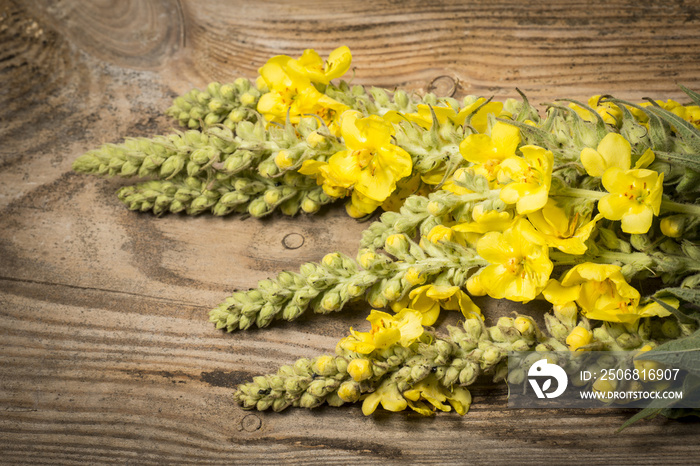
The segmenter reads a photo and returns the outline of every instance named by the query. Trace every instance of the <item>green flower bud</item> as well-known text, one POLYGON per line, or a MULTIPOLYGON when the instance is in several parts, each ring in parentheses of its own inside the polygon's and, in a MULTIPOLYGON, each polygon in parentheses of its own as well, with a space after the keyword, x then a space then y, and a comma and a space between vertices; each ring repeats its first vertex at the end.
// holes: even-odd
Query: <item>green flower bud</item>
POLYGON ((498 348, 492 347, 485 350, 482 359, 484 363, 488 366, 492 366, 499 362, 502 358, 502 355, 498 348))
POLYGON ((303 408, 313 408, 318 406, 322 404, 323 400, 319 398, 308 392, 305 392, 301 397, 299 401, 299 406, 303 408))
POLYGON ((282 398, 278 398, 273 401, 272 406, 273 411, 278 412, 280 412, 287 408, 291 404, 286 399, 282 398))
POLYGON ((265 201, 265 200, 261 198, 257 198, 250 203, 248 207, 248 213, 252 216, 258 218, 262 217, 268 214, 272 211, 265 201))
POLYGON ((160 177, 170 177, 175 175, 181 171, 185 165, 185 158, 180 156, 171 156, 161 165, 160 170, 160 177))
POLYGON ((305 358, 300 358, 294 363, 293 368, 295 373, 300 376, 306 376, 310 375, 312 371, 311 366, 312 368, 312 363, 309 359, 305 358))
POLYGON ((466 367, 460 371, 459 378, 459 385, 470 385, 474 383, 478 377, 479 373, 479 369, 477 365, 473 363, 468 363, 466 367))
POLYGON ((299 317, 304 311, 302 308, 295 304, 291 304, 286 306, 283 310, 282 317, 285 320, 291 321, 299 317))
POLYGON ((428 376, 431 372, 433 366, 425 365, 418 365, 411 368, 411 372, 410 374, 411 378, 414 382, 418 382, 428 376))
POLYGON ((266 178, 271 178, 279 173, 279 169, 273 160, 267 159, 259 164, 258 171, 260 175, 266 178))
POLYGON ((525 371, 522 369, 518 368, 513 370, 508 373, 507 379, 509 384, 519 385, 523 383, 525 378, 525 371))

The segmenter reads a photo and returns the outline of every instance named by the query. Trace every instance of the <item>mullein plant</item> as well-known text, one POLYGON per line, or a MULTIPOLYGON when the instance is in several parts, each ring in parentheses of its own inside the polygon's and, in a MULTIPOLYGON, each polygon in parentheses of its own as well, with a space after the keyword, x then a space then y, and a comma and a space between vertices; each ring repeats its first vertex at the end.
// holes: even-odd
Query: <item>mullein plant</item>
POLYGON ((288 406, 336 405, 362 400, 365 415, 380 406, 393 411, 410 408, 424 414, 453 409, 464 415, 471 401, 466 387, 483 373, 500 380, 508 376, 503 360, 508 351, 618 349, 645 351, 676 344, 695 349, 700 261, 698 226, 700 222, 700 95, 683 87, 692 103, 686 106, 673 101, 626 102, 610 96, 594 96, 586 103, 563 98, 548 105, 543 117, 525 96, 502 103, 470 95, 461 100, 332 82, 348 72, 352 58, 348 47, 339 47, 324 61, 314 50, 306 50, 299 58, 277 55, 260 68, 256 83, 241 78, 230 84, 211 83, 205 91, 194 90, 176 100, 167 112, 188 129, 168 135, 107 144, 82 156, 73 164, 76 171, 101 175, 148 178, 139 184, 121 188, 117 195, 131 210, 223 215, 241 213, 260 218, 276 210, 288 215, 317 212, 323 205, 345 198, 347 214, 359 218, 386 211, 364 231, 356 259, 336 253, 259 283, 256 289, 236 292, 209 314, 212 323, 228 331, 267 326, 277 319, 294 320, 305 312, 332 313, 355 301, 366 301, 372 308, 370 333, 352 331, 336 348, 336 354, 300 361, 240 387, 235 398, 246 408, 282 410, 288 406), (539 299, 552 303, 545 333, 530 317, 503 318, 489 328, 471 295, 524 303, 539 299), (442 310, 458 310, 466 321, 461 328, 449 328, 450 338, 440 338, 430 330, 442 310), (642 296, 633 283, 655 277, 666 287, 652 296, 642 296))

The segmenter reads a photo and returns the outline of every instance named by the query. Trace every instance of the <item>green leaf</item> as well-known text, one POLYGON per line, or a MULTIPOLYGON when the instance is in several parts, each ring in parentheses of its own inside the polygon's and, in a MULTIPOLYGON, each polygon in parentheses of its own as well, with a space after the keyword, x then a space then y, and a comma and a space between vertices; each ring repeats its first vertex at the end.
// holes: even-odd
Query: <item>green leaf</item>
POLYGON ((674 127, 684 141, 694 153, 700 153, 700 131, 697 129, 690 123, 677 115, 662 108, 654 106, 647 107, 650 112, 656 115, 667 123, 674 127))
MULTIPOLYGON (((617 431, 618 433, 634 423, 640 420, 654 417, 660 414, 671 419, 688 416, 700 416, 700 409, 688 408, 672 408, 673 405, 678 403, 679 400, 667 399, 669 400, 659 399, 655 399, 646 407, 626 421, 617 431)), ((684 400, 692 399, 694 394, 696 398, 700 390, 700 378, 689 374, 685 379, 683 384, 682 391, 684 395, 684 400)))
POLYGON ((665 409, 667 409, 667 404, 672 403, 672 401, 658 399, 660 400, 655 400, 647 407, 643 409, 623 423, 617 430, 616 432, 620 432, 631 425, 641 420, 655 417, 661 413, 665 409))
POLYGON ((684 154, 672 152, 654 151, 655 155, 660 159, 667 162, 672 163, 677 163, 677 164, 691 169, 695 171, 700 171, 700 157, 696 154, 684 154))
POLYGON ((656 297, 660 294, 668 294, 676 297, 682 301, 692 304, 696 306, 700 306, 700 289, 686 288, 674 287, 676 288, 665 288, 658 291, 655 295, 656 297))
POLYGON ((671 368, 685 370, 692 374, 700 377, 700 329, 694 333, 684 338, 673 340, 663 344, 648 352, 644 353, 643 357, 639 359, 656 361, 666 365, 671 368))
POLYGON ((695 104, 700 106, 700 93, 698 93, 689 89, 682 85, 679 85, 680 88, 692 99, 695 104))

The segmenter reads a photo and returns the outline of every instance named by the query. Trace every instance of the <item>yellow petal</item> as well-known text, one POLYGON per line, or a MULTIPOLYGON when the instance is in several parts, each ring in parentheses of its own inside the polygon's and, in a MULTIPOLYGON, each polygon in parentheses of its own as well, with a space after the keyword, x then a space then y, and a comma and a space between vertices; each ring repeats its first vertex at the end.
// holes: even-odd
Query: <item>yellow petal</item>
POLYGON ((517 147, 521 142, 520 131, 518 127, 498 121, 494 125, 491 132, 491 138, 499 154, 508 155, 514 154, 517 147))
POLYGON ((631 165, 631 145, 622 135, 615 133, 608 133, 600 142, 598 145, 597 150, 605 160, 606 168, 615 167, 625 170, 629 169, 631 165))
POLYGON ((561 283, 554 279, 550 279, 542 292, 542 294, 548 302, 558 306, 563 306, 578 299, 580 292, 580 285, 564 286, 561 283))
POLYGON ((595 177, 599 177, 603 175, 607 166, 606 162, 602 155, 597 151, 591 148, 586 147, 581 151, 580 158, 583 165, 588 175, 595 177))
POLYGON ((488 135, 480 134, 472 134, 468 136, 461 142, 459 147, 461 155, 468 161, 474 163, 481 163, 486 162, 492 159, 498 158, 497 150, 491 139, 488 135))
POLYGON ((352 59, 352 55, 350 49, 346 46, 341 46, 332 51, 329 55, 325 68, 326 79, 329 81, 340 77, 348 71, 351 65, 352 59))

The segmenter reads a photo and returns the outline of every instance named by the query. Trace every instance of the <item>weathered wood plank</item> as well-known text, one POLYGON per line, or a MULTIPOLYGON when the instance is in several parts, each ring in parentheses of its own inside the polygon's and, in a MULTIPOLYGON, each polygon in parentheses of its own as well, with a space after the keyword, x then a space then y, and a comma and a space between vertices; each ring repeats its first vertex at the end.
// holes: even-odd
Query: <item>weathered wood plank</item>
MULTIPOLYGON (((362 415, 358 406, 268 413, 247 413, 231 402, 234 384, 300 358, 331 352, 349 326, 362 327, 367 308, 327 316, 306 316, 297 322, 231 335, 216 331, 207 321, 207 311, 234 289, 253 287, 258 280, 337 250, 354 256, 363 225, 346 217, 341 207, 313 217, 254 219, 145 215, 128 212, 113 194, 125 181, 95 179, 70 172, 72 160, 86 150, 130 136, 150 136, 171 131, 173 123, 162 115, 173 96, 211 81, 250 77, 272 54, 298 54, 308 46, 325 53, 344 43, 355 52, 355 83, 424 90, 432 88, 510 97, 518 86, 537 101, 610 92, 622 98, 682 98, 676 82, 700 90, 700 2, 559 2, 537 5, 516 2, 333 2, 105 1, 14 2, 0 2, 0 284, 0 459, 7 464, 182 463, 206 464, 327 462, 450 463, 540 463, 544 458, 564 463, 685 463, 698 458, 698 424, 656 419, 613 434, 630 412, 507 410, 504 388, 482 383, 474 389, 475 404, 467 416, 444 414, 428 420, 413 413, 362 415)), ((515 309, 502 303, 483 302, 491 318, 515 309)))

